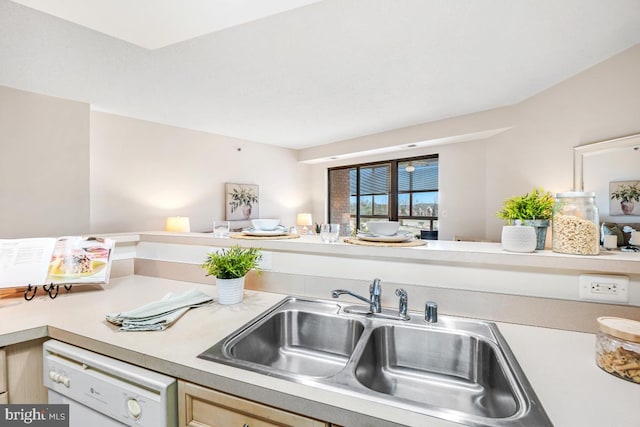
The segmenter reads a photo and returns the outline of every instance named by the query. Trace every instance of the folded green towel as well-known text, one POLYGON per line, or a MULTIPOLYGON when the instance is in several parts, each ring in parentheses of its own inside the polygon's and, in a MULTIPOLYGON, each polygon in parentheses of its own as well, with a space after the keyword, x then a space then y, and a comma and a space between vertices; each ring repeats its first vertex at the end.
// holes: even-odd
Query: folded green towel
POLYGON ((115 313, 107 313, 106 316, 107 321, 120 326, 120 331, 154 331, 166 329, 191 308, 208 304, 214 301, 212 297, 197 290, 192 290, 177 295, 169 293, 159 300, 144 305, 136 309, 125 312, 115 313))

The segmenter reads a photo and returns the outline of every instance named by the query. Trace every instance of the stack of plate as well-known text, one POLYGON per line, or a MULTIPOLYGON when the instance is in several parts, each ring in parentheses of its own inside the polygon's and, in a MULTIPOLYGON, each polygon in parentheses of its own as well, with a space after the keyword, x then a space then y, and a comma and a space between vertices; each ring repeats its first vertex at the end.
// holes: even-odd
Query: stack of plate
POLYGON ((245 228, 242 232, 243 235, 254 236, 280 236, 289 234, 289 231, 287 227, 280 225, 273 230, 264 230, 256 229, 253 227, 245 228))
POLYGON ((381 235, 372 233, 358 232, 356 236, 358 239, 367 241, 376 242, 396 243, 405 242, 413 239, 414 235, 410 232, 406 231, 399 231, 392 235, 381 235))

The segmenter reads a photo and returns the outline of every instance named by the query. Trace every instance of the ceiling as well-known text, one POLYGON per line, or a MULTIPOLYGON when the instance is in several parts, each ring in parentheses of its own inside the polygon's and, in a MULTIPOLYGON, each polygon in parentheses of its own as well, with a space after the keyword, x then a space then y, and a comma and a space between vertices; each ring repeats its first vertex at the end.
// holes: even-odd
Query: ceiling
POLYGON ((193 0, 185 1, 171 0, 12 0, 18 3, 148 49, 156 49, 289 10, 319 1, 319 0, 193 0))
POLYGON ((135 0, 0 0, 0 84, 89 103, 97 110, 284 147, 300 149, 517 103, 640 42, 640 1, 636 0, 319 0, 135 0))

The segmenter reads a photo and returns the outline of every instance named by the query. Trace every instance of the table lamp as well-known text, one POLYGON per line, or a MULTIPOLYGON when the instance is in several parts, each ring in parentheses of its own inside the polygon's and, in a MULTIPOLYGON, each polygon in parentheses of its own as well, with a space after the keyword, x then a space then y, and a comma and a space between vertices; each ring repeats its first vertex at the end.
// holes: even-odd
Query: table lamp
POLYGON ((299 213, 298 212, 296 221, 297 225, 299 225, 303 226, 303 233, 301 234, 309 234, 309 231, 308 226, 312 226, 312 215, 309 213, 299 213))
POLYGON ((175 217, 167 217, 165 227, 165 231, 176 232, 190 232, 190 224, 189 217, 181 217, 177 216, 175 217))

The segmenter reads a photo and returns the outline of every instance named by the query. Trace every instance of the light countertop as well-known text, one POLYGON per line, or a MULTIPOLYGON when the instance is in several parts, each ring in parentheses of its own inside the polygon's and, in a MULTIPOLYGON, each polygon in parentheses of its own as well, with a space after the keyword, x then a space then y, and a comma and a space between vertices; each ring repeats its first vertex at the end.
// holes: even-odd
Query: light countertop
MULTIPOLYGON (((84 286, 66 294, 63 289, 54 301, 40 294, 31 303, 17 297, 0 299, 0 347, 46 335, 113 357, 176 377, 324 420, 349 425, 365 425, 373 419, 385 420, 387 425, 400 424, 422 426, 451 426, 455 424, 333 392, 266 376, 199 359, 196 356, 257 315, 282 299, 284 295, 262 292, 246 291, 242 304, 227 306, 214 304, 190 311, 165 332, 121 332, 105 320, 105 313, 129 310, 163 297, 166 293, 197 289, 216 297, 216 287, 212 286, 141 276, 128 276, 114 279, 103 287, 84 286), (370 414, 368 419, 359 414, 370 414)), ((550 418, 556 426, 603 426, 620 427, 636 425, 635 407, 640 400, 640 385, 618 379, 600 370, 594 363, 595 335, 519 325, 499 323, 499 327, 527 376, 550 418)))
POLYGON ((400 248, 394 247, 364 246, 345 243, 342 236, 339 242, 332 244, 323 244, 317 235, 303 235, 298 238, 277 240, 256 240, 225 238, 214 238, 211 233, 188 233, 146 232, 137 234, 140 242, 150 242, 187 245, 228 246, 239 244, 243 246, 256 246, 271 251, 294 252, 300 254, 316 254, 340 257, 350 257, 386 259, 400 259, 404 262, 431 263, 479 264, 484 265, 571 271, 585 271, 622 274, 640 274, 640 253, 602 250, 598 255, 576 255, 557 253, 548 249, 527 253, 508 252, 502 249, 501 243, 427 240, 423 246, 400 248))

